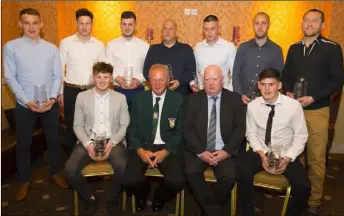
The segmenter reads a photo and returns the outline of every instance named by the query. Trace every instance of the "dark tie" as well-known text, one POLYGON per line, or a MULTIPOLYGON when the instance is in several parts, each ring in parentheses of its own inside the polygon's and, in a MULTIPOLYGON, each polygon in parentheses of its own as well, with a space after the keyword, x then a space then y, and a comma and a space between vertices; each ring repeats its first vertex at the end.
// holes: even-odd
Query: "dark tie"
POLYGON ((271 107, 271 112, 270 110, 267 122, 265 138, 265 143, 268 147, 271 143, 271 132, 273 119, 275 112, 274 110, 275 106, 276 105, 265 104, 270 107, 271 107))
POLYGON ((211 112, 209 122, 207 137, 207 143, 206 150, 210 152, 211 152, 215 151, 216 137, 216 101, 218 97, 216 96, 212 96, 214 97, 210 97, 213 99, 213 103, 211 112))
POLYGON ((153 113, 152 130, 152 142, 154 142, 156 134, 157 127, 159 118, 159 102, 161 98, 160 97, 156 97, 156 101, 153 107, 153 113))

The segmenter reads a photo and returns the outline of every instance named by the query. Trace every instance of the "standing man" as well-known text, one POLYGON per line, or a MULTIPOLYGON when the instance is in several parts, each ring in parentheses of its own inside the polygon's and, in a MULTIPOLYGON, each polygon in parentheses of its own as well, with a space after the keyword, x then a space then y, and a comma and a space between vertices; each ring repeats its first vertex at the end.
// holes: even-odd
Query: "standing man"
POLYGON ((241 44, 240 45, 236 54, 233 71, 233 90, 238 93, 242 95, 242 102, 247 105, 250 100, 247 96, 249 89, 250 84, 258 81, 258 76, 261 71, 266 68, 273 68, 279 71, 283 70, 284 63, 282 50, 281 47, 269 39, 268 34, 268 30, 270 26, 270 20, 269 15, 264 12, 260 12, 256 14, 253 20, 253 28, 255 36, 254 38, 248 41, 241 44))
POLYGON ((184 153, 185 167, 185 174, 193 194, 202 209, 202 215, 208 216, 223 215, 222 208, 236 182, 236 168, 235 159, 244 138, 245 132, 245 120, 244 107, 238 94, 223 88, 224 77, 220 67, 215 65, 210 65, 205 69, 204 78, 204 83, 205 89, 189 96, 186 106, 184 124, 184 135, 186 142, 186 148, 184 153), (203 173, 210 165, 213 169, 217 181, 214 190, 211 190, 210 185, 207 185, 203 173))
POLYGON ((308 135, 306 124, 302 107, 297 101, 279 93, 282 86, 280 79, 280 73, 275 69, 271 68, 267 68, 260 73, 258 86, 262 96, 248 104, 246 123, 246 137, 252 149, 240 155, 239 164, 239 179, 238 183, 239 189, 239 197, 241 205, 241 215, 247 216, 251 216, 255 215, 253 202, 254 188, 253 182, 255 174, 264 170, 272 174, 283 174, 288 180, 292 188, 291 192, 292 198, 287 211, 287 215, 300 216, 305 209, 310 192, 310 184, 305 169, 297 157, 303 152, 308 135), (277 146, 281 146, 281 155, 283 158, 275 171, 271 171, 268 166, 268 159, 266 154, 269 150, 270 145, 273 148, 277 146))
POLYGON ((122 181, 127 159, 126 154, 126 145, 125 140, 126 130, 129 124, 129 114, 125 96, 110 89, 112 79, 113 67, 109 64, 102 62, 97 62, 93 67, 93 78, 95 87, 77 95, 75 109, 74 130, 79 142, 74 149, 66 164, 65 170, 68 181, 71 187, 73 187, 88 204, 87 213, 94 214, 97 209, 98 205, 96 198, 87 185, 87 183, 81 173, 81 170, 92 161, 100 161, 108 159, 114 171, 112 190, 110 193, 109 200, 107 204, 107 208, 109 215, 116 215, 120 212, 119 201, 122 181), (106 133, 106 144, 103 158, 98 158, 95 153, 95 145, 93 142, 95 133, 99 134, 106 133))
POLYGON ((10 41, 4 46, 4 74, 5 80, 16 98, 16 106, 15 110, 16 122, 16 135, 17 139, 16 152, 16 157, 17 167, 21 181, 24 182, 20 186, 16 198, 17 202, 23 200, 27 197, 29 190, 31 181, 30 164, 30 149, 32 142, 32 133, 38 117, 40 119, 46 139, 49 156, 49 176, 54 183, 61 188, 68 188, 67 184, 64 179, 58 176, 60 169, 59 125, 59 111, 56 99, 60 90, 62 81, 60 59, 56 46, 40 38, 40 31, 43 26, 40 14, 37 10, 31 8, 27 8, 20 11, 20 17, 19 25, 23 32, 24 36, 20 38, 10 41), (45 85, 46 92, 48 100, 42 105, 38 105, 34 98, 34 89, 36 85, 45 85))
POLYGON ((124 185, 136 195, 136 206, 137 210, 143 210, 146 205, 146 201, 150 191, 149 184, 144 175, 147 169, 158 167, 159 171, 164 175, 164 180, 158 186, 155 191, 152 206, 152 211, 158 211, 162 209, 165 202, 176 196, 176 193, 184 187, 184 180, 182 156, 183 148, 183 136, 182 125, 184 114, 184 97, 181 95, 167 88, 169 81, 169 76, 168 69, 165 65, 155 64, 150 68, 149 76, 149 80, 153 89, 137 94, 134 98, 132 106, 129 130, 129 140, 131 144, 129 148, 128 162, 125 174, 124 185))
MULTIPOLYGON (((205 39, 197 44, 194 51, 197 63, 197 69, 203 76, 206 67, 210 65, 216 65, 220 67, 222 72, 224 89, 233 90, 231 78, 231 74, 233 70, 233 66, 236 53, 236 49, 233 43, 228 42, 219 36, 219 32, 220 28, 219 23, 219 19, 214 15, 208 15, 203 21, 203 31, 205 39)), ((193 82, 190 83, 192 89, 194 92, 199 91, 198 86, 193 82)))
POLYGON ((177 92, 187 97, 190 93, 189 82, 193 79, 193 75, 196 71, 196 66, 195 57, 193 53, 193 49, 187 44, 182 43, 178 42, 177 37, 177 25, 174 21, 169 19, 164 22, 162 26, 162 34, 163 42, 159 44, 152 45, 149 49, 144 63, 144 70, 143 72, 146 79, 148 79, 149 71, 153 64, 162 64, 169 65, 169 68, 172 72, 173 77, 169 77, 173 80, 169 84, 168 88, 177 92))
POLYGON ((106 48, 106 54, 109 59, 114 67, 114 75, 115 91, 122 93, 126 96, 128 104, 130 110, 132 98, 134 94, 144 91, 144 85, 145 79, 143 75, 143 66, 146 55, 150 45, 146 42, 136 37, 135 38, 136 19, 136 15, 131 11, 126 11, 121 14, 121 26, 122 36, 119 37, 109 42, 106 48), (132 68, 133 72, 132 82, 126 85, 124 75, 125 68, 132 68))
POLYGON ((66 140, 66 153, 70 155, 77 141, 76 137, 73 130, 73 125, 75 105, 76 98, 79 93, 86 90, 91 87, 90 83, 92 80, 92 67, 94 63, 102 59, 105 55, 105 50, 104 45, 102 42, 91 36, 91 32, 93 24, 93 14, 87 9, 83 8, 76 11, 76 21, 77 33, 62 40, 60 44, 60 53, 62 70, 64 77, 64 82, 58 100, 61 107, 64 107, 64 114, 67 125, 66 140))
POLYGON ((342 89, 344 79, 343 64, 343 55, 340 45, 321 36, 321 30, 324 26, 324 13, 317 9, 311 9, 305 13, 303 17, 302 28, 304 36, 301 41, 292 45, 289 49, 284 69, 282 75, 283 89, 287 96, 294 98, 293 91, 293 85, 301 76, 307 80, 307 95, 297 99, 301 104, 304 110, 309 136, 306 148, 308 170, 308 174, 311 184, 311 194, 308 203, 309 207, 308 211, 310 215, 315 216, 319 215, 319 209, 318 209, 323 192, 323 187, 325 175, 326 147, 328 138, 329 110, 330 99, 331 95, 342 89))

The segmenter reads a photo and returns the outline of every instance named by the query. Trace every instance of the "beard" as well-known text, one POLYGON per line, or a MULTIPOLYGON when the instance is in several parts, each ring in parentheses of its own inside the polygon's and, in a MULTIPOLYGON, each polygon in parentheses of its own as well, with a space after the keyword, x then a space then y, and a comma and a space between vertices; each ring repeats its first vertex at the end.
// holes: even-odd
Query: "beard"
POLYGON ((267 36, 267 32, 266 32, 261 35, 257 35, 259 34, 255 33, 255 38, 260 39, 262 39, 266 37, 267 36))
POLYGON ((319 31, 315 31, 315 32, 308 33, 305 31, 303 31, 304 35, 304 36, 309 37, 313 37, 319 34, 320 34, 320 29, 319 31))

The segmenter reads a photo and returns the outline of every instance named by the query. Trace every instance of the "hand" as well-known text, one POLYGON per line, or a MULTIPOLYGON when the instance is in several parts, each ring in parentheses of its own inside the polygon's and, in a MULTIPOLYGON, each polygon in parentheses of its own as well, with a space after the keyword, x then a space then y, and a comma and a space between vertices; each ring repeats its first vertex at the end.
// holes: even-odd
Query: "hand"
POLYGON ((242 95, 242 99, 241 97, 243 103, 246 105, 250 102, 250 100, 246 95, 242 95))
POLYGON ((26 105, 31 111, 35 112, 39 112, 40 106, 34 102, 32 101, 30 101, 26 103, 26 105))
POLYGON ((286 169, 291 159, 290 157, 286 156, 281 160, 281 161, 278 167, 279 168, 275 170, 274 173, 275 174, 282 174, 286 169))
POLYGON ((132 80, 128 88, 131 89, 135 89, 139 86, 141 82, 136 78, 132 78, 132 80))
POLYGON ((301 103, 302 107, 306 107, 313 103, 314 101, 313 97, 309 96, 306 96, 296 99, 301 103))
POLYGON ((121 88, 126 89, 127 89, 127 86, 125 85, 125 81, 123 76, 117 76, 115 79, 115 80, 121 88))
POLYGON ((39 112, 43 113, 49 111, 55 103, 57 101, 53 99, 51 99, 47 101, 42 105, 40 107, 39 112))
POLYGON ((165 149, 155 152, 154 153, 155 157, 153 163, 153 167, 150 168, 158 167, 156 166, 161 163, 169 154, 170 153, 166 150, 165 149))
POLYGON ((268 167, 268 159, 264 152, 265 151, 259 150, 255 153, 258 153, 261 158, 262 164, 262 166, 266 172, 271 173, 270 169, 268 167))
POLYGON ((229 157, 230 156, 226 151, 222 150, 219 150, 212 153, 213 157, 214 156, 213 160, 216 164, 229 157))
POLYGON ((286 92, 286 95, 289 97, 294 99, 294 94, 290 92, 286 92))
POLYGON ((177 89, 180 85, 179 81, 177 80, 174 80, 170 81, 169 89, 173 90, 177 89))
POLYGON ((64 107, 64 96, 65 95, 61 94, 57 97, 58 102, 60 106, 60 107, 64 107))
POLYGON ((102 160, 105 160, 109 157, 113 147, 113 143, 111 142, 109 143, 107 143, 104 150, 104 158, 103 156, 102 160))
POLYGON ((204 151, 204 152, 200 154, 200 156, 201 160, 202 160, 210 165, 212 165, 216 166, 217 164, 214 160, 215 156, 211 153, 208 151, 204 151))
POLYGON ((87 147, 87 151, 90 158, 95 161, 101 161, 100 159, 96 157, 95 152, 95 148, 93 142, 91 145, 90 143, 87 147))
POLYGON ((155 154, 153 152, 142 149, 144 148, 140 148, 138 149, 137 150, 137 154, 139 155, 143 162, 145 162, 150 167, 154 167, 152 159, 156 158, 155 157, 155 154))
POLYGON ((193 84, 192 83, 191 88, 193 92, 198 92, 199 90, 198 85, 197 84, 193 84))

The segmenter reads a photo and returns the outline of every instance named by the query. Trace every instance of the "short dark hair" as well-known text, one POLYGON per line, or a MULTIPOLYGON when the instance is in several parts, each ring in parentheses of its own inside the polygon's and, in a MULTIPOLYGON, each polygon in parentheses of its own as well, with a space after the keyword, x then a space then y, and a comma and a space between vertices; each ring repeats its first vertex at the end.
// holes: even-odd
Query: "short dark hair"
POLYGON ((253 21, 254 20, 255 20, 258 15, 263 15, 267 16, 269 24, 270 22, 270 18, 268 14, 264 12, 258 12, 254 17, 253 21))
POLYGON ((322 23, 324 23, 325 17, 324 13, 320 10, 316 9, 312 8, 314 9, 311 9, 305 12, 304 17, 303 15, 303 19, 306 15, 307 14, 310 12, 315 12, 320 14, 320 16, 322 23))
POLYGON ((267 78, 273 78, 277 80, 279 82, 281 80, 281 76, 279 71, 273 68, 267 68, 263 70, 259 75, 259 81, 263 80, 267 78))
POLYGON ((112 65, 105 62, 96 62, 93 66, 93 75, 95 75, 101 73, 108 73, 113 74, 113 67, 112 65))
POLYGON ((213 21, 218 22, 219 21, 218 17, 214 15, 209 15, 202 21, 205 22, 211 22, 213 21))
POLYGON ((121 20, 124 19, 128 19, 133 18, 136 22, 136 16, 134 12, 130 11, 124 11, 121 15, 121 20))
POLYGON ((31 8, 26 8, 22 10, 21 9, 19 19, 21 19, 22 15, 28 14, 26 15, 32 15, 36 16, 41 17, 40 13, 35 9, 31 8))
POLYGON ((80 8, 82 9, 78 9, 75 14, 76 18, 77 21, 79 17, 84 16, 88 16, 92 19, 90 20, 93 20, 93 13, 87 9, 85 8, 80 8))

